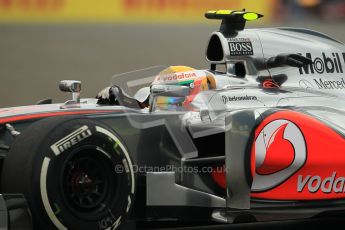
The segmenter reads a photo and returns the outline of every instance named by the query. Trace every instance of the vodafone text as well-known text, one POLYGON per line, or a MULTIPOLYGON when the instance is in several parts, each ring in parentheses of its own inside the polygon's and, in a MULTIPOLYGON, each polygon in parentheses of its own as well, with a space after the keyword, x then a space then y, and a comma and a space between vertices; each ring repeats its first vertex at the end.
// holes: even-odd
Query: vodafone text
POLYGON ((334 173, 330 176, 323 179, 319 176, 313 176, 309 175, 305 176, 300 175, 298 176, 297 189, 298 192, 302 192, 306 190, 310 192, 311 193, 315 193, 319 191, 323 192, 324 193, 344 193, 345 188, 344 190, 345 177, 338 177, 336 176, 336 172, 332 172, 334 173))

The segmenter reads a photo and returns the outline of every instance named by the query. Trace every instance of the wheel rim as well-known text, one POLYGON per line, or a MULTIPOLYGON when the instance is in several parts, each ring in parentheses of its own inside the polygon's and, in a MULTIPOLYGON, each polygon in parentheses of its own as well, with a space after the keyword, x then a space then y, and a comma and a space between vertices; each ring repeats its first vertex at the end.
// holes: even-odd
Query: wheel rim
POLYGON ((67 160, 63 168, 62 187, 63 196, 67 201, 69 208, 75 213, 79 215, 84 215, 101 212, 105 210, 111 199, 111 198, 115 196, 116 190, 115 190, 118 179, 114 172, 112 163, 110 158, 106 155, 105 151, 97 147, 85 147, 76 150, 70 154, 70 156, 67 160))

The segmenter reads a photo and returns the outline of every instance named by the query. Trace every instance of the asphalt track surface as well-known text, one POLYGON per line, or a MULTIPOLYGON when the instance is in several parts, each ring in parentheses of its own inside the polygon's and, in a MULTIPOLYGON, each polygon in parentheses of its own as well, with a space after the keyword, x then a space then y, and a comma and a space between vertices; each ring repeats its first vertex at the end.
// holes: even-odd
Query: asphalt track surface
MULTIPOLYGON (((0 107, 32 104, 43 98, 53 98, 55 102, 62 102, 71 97, 58 91, 58 81, 65 79, 81 80, 83 85, 82 97, 94 97, 100 89, 110 84, 110 77, 114 74, 156 65, 186 65, 200 68, 204 68, 208 66, 204 56, 207 42, 211 32, 218 29, 218 25, 92 25, 34 25, 29 26, 17 25, 0 25, 0 107)), ((281 23, 276 26, 296 26, 314 29, 332 36, 345 43, 345 36, 344 23, 338 22, 306 23, 285 24, 281 23)))

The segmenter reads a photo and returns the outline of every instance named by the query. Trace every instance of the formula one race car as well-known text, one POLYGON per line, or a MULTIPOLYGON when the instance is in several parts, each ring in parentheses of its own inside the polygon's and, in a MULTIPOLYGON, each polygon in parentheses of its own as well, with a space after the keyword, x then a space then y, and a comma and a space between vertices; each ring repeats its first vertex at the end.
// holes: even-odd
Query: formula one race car
POLYGON ((34 229, 114 229, 127 227, 130 222, 156 222, 231 223, 303 219, 324 215, 334 215, 345 211, 345 79, 345 44, 318 32, 298 28, 244 29, 247 21, 259 19, 263 15, 244 11, 219 10, 206 12, 206 18, 222 20, 220 30, 211 34, 206 53, 210 68, 206 70, 197 70, 186 66, 154 67, 115 76, 111 85, 100 92, 96 99, 80 99, 81 83, 77 81, 61 81, 60 90, 73 93, 73 99, 63 104, 53 104, 46 100, 31 106, 0 109, 0 160, 1 172, 0 229, 30 226, 32 217, 34 229))

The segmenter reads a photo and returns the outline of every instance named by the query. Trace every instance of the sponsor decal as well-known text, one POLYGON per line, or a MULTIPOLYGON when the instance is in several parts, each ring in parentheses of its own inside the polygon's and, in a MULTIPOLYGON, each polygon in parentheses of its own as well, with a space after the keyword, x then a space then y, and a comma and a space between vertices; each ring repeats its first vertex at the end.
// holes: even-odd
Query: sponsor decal
POLYGON ((226 104, 230 102, 239 101, 256 101, 257 99, 257 97, 255 96, 247 96, 249 95, 241 96, 227 96, 223 95, 222 98, 223 103, 226 104))
POLYGON ((319 79, 314 79, 315 82, 319 89, 345 89, 345 82, 344 78, 342 78, 338 80, 324 80, 321 78, 319 79))
POLYGON ((311 53, 307 53, 305 57, 312 59, 313 63, 300 68, 299 71, 301 75, 306 74, 318 74, 331 73, 329 74, 336 73, 343 73, 344 69, 343 70, 343 65, 345 62, 345 53, 340 54, 338 53, 332 53, 331 55, 327 55, 323 52, 321 56, 322 57, 312 57, 311 53), (343 62, 343 64, 341 60, 341 56, 342 56, 343 62))
POLYGON ((67 150, 73 146, 79 143, 83 140, 93 135, 90 129, 86 125, 82 127, 73 132, 60 140, 51 146, 52 151, 56 154, 54 155, 58 155, 67 150))
POLYGON ((201 76, 201 73, 199 73, 196 71, 188 71, 190 72, 185 72, 169 74, 158 76, 156 77, 155 82, 173 82, 180 81, 188 79, 193 79, 198 77, 201 76))
POLYGON ((300 87, 307 90, 314 89, 314 87, 312 83, 304 79, 299 82, 300 87))
POLYGON ((338 177, 336 176, 336 172, 333 172, 332 175, 323 179, 319 176, 313 176, 309 175, 305 176, 300 175, 298 176, 297 189, 298 192, 302 192, 306 189, 311 193, 315 193, 319 191, 326 194, 331 193, 344 193, 345 191, 344 182, 345 184, 345 177, 338 177))
POLYGON ((256 168, 252 188, 252 192, 263 192, 275 188, 284 182, 302 168, 307 159, 307 151, 305 139, 303 134, 297 125, 290 121, 281 119, 268 123, 260 132, 255 142, 255 148, 256 168))
POLYGON ((253 50, 252 42, 247 38, 229 38, 228 41, 230 51, 230 55, 233 56, 239 56, 254 55, 253 50))

